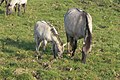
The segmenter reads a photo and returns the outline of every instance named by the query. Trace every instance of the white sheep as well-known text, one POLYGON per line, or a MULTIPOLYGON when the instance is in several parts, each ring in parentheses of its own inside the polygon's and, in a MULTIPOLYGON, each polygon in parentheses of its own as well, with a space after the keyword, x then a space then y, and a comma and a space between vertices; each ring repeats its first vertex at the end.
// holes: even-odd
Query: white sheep
POLYGON ((25 14, 26 3, 27 5, 27 0, 12 0, 7 4, 6 9, 6 14, 8 15, 12 13, 12 12, 14 8, 16 13, 17 4, 18 6, 18 15, 20 15, 20 10, 21 4, 24 8, 24 12, 25 14))

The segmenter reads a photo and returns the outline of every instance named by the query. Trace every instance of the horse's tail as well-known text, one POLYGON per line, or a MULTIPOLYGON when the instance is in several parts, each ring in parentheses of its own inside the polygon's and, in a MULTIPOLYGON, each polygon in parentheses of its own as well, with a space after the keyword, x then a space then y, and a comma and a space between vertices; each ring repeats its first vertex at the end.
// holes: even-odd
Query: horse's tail
POLYGON ((85 45, 83 47, 83 51, 87 52, 91 51, 92 45, 91 47, 92 41, 92 18, 89 13, 86 13, 85 11, 86 21, 86 33, 85 31, 86 35, 85 40, 85 45))

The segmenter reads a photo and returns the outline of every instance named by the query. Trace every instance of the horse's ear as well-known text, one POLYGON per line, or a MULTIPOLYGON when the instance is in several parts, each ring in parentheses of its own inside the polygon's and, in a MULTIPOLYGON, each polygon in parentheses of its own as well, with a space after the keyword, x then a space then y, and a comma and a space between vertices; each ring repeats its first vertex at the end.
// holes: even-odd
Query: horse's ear
POLYGON ((59 35, 57 31, 54 27, 51 27, 51 32, 55 35, 59 35))

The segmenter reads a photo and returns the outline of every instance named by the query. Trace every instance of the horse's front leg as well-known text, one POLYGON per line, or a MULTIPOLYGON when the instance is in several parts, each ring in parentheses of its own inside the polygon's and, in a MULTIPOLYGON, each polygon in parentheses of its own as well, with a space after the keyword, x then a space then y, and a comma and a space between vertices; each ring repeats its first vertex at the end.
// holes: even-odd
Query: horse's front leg
POLYGON ((68 34, 66 32, 67 42, 67 53, 69 53, 69 46, 70 42, 68 34))
POLYGON ((40 41, 38 37, 35 37, 36 47, 36 51, 39 55, 39 51, 41 44, 41 39, 40 41))
POLYGON ((75 51, 77 47, 77 40, 73 40, 72 51, 73 51, 72 54, 72 58, 74 55, 75 51))
POLYGON ((47 40, 43 40, 43 45, 42 43, 43 51, 45 51, 46 50, 47 40))
POLYGON ((71 49, 70 51, 71 47, 71 42, 70 37, 66 32, 67 40, 67 53, 71 54, 71 49))
POLYGON ((55 46, 55 43, 52 43, 53 46, 52 47, 54 58, 56 58, 55 46))

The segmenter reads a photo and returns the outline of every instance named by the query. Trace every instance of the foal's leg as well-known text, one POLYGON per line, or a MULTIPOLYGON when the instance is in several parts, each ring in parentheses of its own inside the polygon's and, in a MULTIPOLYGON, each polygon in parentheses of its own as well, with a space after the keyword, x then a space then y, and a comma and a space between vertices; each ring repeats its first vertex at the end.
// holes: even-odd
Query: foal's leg
POLYGON ((42 40, 39 40, 38 38, 38 51, 40 49, 42 40))
POLYGON ((40 38, 36 36, 35 38, 36 46, 36 52, 39 53, 39 49, 41 45, 41 40, 38 39, 40 38))
POLYGON ((35 40, 36 44, 35 49, 36 47, 36 52, 38 52, 38 38, 39 37, 35 36, 35 40))
POLYGON ((54 58, 56 58, 55 46, 54 42, 52 45, 53 45, 52 47, 53 49, 52 48, 53 52, 54 58))
POLYGON ((35 38, 36 46, 37 58, 37 59, 41 59, 41 55, 43 54, 40 54, 39 49, 41 45, 41 41, 43 40, 38 39, 40 38, 36 36, 35 38))
POLYGON ((45 51, 47 43, 47 40, 43 40, 43 45, 42 43, 43 49, 43 51, 45 51))

